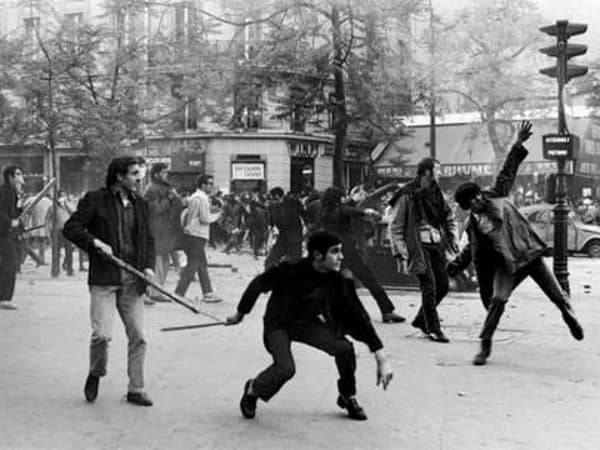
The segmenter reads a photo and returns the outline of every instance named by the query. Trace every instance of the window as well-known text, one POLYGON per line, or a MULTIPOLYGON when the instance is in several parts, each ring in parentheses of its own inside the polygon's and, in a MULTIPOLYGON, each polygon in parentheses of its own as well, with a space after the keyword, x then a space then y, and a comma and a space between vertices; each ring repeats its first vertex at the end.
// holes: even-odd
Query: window
POLYGON ((30 17, 24 19, 24 23, 25 35, 27 40, 35 40, 36 36, 36 29, 39 29, 40 21, 39 17, 30 17))
POLYGON ((83 13, 79 12, 77 13, 73 13, 65 14, 64 19, 65 19, 65 23, 68 25, 78 26, 82 24, 83 20, 83 13))

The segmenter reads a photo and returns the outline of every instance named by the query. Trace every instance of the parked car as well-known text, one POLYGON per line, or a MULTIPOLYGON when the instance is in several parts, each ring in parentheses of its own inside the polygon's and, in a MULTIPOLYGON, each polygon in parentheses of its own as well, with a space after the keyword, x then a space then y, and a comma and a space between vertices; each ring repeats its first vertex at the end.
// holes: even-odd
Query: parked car
MULTIPOLYGON (((568 215, 568 230, 567 249, 569 253, 584 253, 591 257, 597 258, 600 257, 600 226, 584 224, 579 216, 575 211, 571 210, 568 215)), ((524 207, 519 210, 533 225, 549 247, 552 248, 554 244, 554 224, 553 222, 555 205, 545 203, 541 203, 524 207)))

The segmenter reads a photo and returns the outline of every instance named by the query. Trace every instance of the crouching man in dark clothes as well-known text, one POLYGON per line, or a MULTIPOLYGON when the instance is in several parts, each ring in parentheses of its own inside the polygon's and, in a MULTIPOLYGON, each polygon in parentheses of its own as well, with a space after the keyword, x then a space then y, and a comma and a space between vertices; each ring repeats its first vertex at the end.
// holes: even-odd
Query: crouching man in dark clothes
POLYGON ((492 337, 503 313, 508 299, 512 292, 526 277, 531 276, 546 295, 558 308, 573 337, 578 340, 582 340, 584 336, 582 328, 576 318, 566 295, 561 288, 556 278, 542 258, 547 246, 530 224, 507 198, 515 179, 519 165, 529 153, 523 144, 531 135, 531 122, 522 122, 517 139, 491 189, 482 191, 478 185, 470 182, 460 185, 455 194, 455 199, 461 208, 470 212, 466 227, 469 243, 455 260, 448 265, 447 270, 450 277, 460 273, 472 260, 475 264, 481 297, 488 310, 481 336, 481 348, 472 363, 476 365, 484 365, 491 353, 492 337))
POLYGON ((242 321, 244 315, 250 312, 260 294, 272 291, 264 318, 264 345, 273 358, 273 364, 245 384, 240 406, 243 416, 249 419, 255 416, 257 400, 269 401, 295 373, 295 366, 291 348, 291 341, 301 342, 321 350, 334 357, 339 374, 337 404, 348 411, 349 417, 356 420, 366 420, 367 416, 356 400, 356 359, 352 343, 346 339, 345 334, 365 343, 374 354, 377 364, 377 385, 382 384, 385 390, 393 375, 383 351, 383 345, 357 295, 352 281, 342 277, 340 270, 343 257, 341 241, 336 235, 323 231, 312 234, 307 243, 308 257, 294 263, 285 262, 275 266, 255 278, 248 286, 243 294, 236 313, 227 319, 227 324, 236 324, 242 321))
POLYGON ((66 238, 89 254, 88 282, 91 299, 90 314, 92 330, 90 346, 90 368, 84 389, 86 400, 93 403, 97 396, 100 377, 106 375, 109 343, 112 336, 114 310, 117 310, 125 327, 128 340, 128 359, 127 370, 129 377, 127 401, 138 406, 152 406, 152 401, 144 391, 144 364, 147 345, 144 332, 144 306, 142 294, 147 290, 145 282, 122 270, 104 255, 115 255, 144 273, 147 277, 154 278, 155 256, 154 241, 149 228, 149 215, 147 203, 139 193, 144 174, 143 160, 132 155, 114 158, 107 169, 106 187, 85 194, 74 213, 64 225, 63 233, 66 238))

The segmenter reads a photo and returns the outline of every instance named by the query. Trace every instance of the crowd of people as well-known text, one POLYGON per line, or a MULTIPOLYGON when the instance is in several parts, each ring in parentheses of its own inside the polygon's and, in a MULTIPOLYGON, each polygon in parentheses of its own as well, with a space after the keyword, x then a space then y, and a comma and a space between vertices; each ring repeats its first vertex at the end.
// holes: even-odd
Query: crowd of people
MULTIPOLYGON (((69 276, 73 273, 72 244, 89 257, 88 279, 91 307, 90 367, 83 391, 89 403, 97 398, 100 380, 106 373, 114 310, 118 310, 128 337, 128 376, 127 401, 140 407, 154 404, 145 391, 144 367, 147 344, 143 324, 144 299, 148 284, 163 287, 171 262, 180 267, 174 295, 184 297, 197 276, 204 303, 221 302, 211 285, 206 252, 207 244, 228 253, 240 251, 247 244, 256 258, 265 253, 264 271, 248 284, 234 313, 225 320, 227 325, 241 324, 261 293, 271 293, 264 317, 263 341, 274 362, 244 385, 240 408, 244 418, 254 418, 258 400, 269 401, 296 372, 290 343, 299 341, 333 356, 339 373, 337 403, 355 421, 368 418, 356 398, 356 355, 347 335, 369 346, 377 363, 377 382, 385 389, 393 377, 382 342, 356 291, 356 279, 366 287, 377 304, 383 324, 405 322, 364 258, 365 245, 378 221, 384 216, 389 228, 390 249, 399 270, 417 277, 423 302, 411 324, 433 342, 445 344, 451 342, 442 329, 437 307, 448 294, 449 279, 473 263, 486 316, 480 338, 480 348, 472 364, 485 365, 491 354, 492 339, 512 291, 527 277, 531 277, 558 309, 573 338, 581 340, 584 334, 564 291, 542 257, 547 246, 510 198, 518 169, 528 152, 524 145, 532 134, 530 122, 524 122, 492 187, 487 190, 470 181, 458 186, 452 197, 457 209, 439 187, 440 163, 429 157, 419 162, 414 179, 386 195, 387 207, 369 208, 369 195, 360 186, 347 194, 334 186, 299 198, 275 186, 265 198, 259 194, 223 195, 214 190, 214 178, 207 173, 197 177, 195 190, 183 198, 169 181, 167 165, 153 164, 147 183, 145 160, 134 156, 117 157, 109 164, 104 188, 87 192, 73 209, 65 193, 59 193, 55 203, 44 201, 44 224, 54 223, 48 234, 64 249, 63 267, 69 276), (466 221, 459 228, 455 212, 461 211, 466 221), (465 237, 461 245, 461 228, 465 237)), ((23 170, 16 165, 4 169, 0 199, 0 309, 15 309, 12 299, 19 261, 19 238, 24 232, 22 187, 24 183, 23 170)), ((154 301, 163 301, 164 291, 149 294, 154 301)), ((30 209, 43 202, 36 196, 30 209)), ((44 254, 32 252, 43 261, 44 254)), ((30 229, 38 227, 32 218, 30 229)))

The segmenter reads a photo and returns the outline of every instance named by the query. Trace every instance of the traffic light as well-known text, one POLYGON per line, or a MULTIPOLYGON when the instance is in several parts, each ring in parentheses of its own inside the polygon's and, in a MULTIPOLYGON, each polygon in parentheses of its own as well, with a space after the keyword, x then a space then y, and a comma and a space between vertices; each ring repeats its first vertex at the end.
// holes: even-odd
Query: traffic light
POLYGON ((585 54, 588 46, 579 44, 571 44, 567 42, 570 37, 587 32, 587 24, 570 23, 566 20, 558 20, 556 24, 539 28, 541 31, 552 36, 556 36, 556 45, 551 46, 540 49, 541 52, 551 57, 557 57, 557 65, 539 70, 541 73, 550 77, 556 78, 561 86, 568 83, 571 79, 585 75, 588 71, 588 67, 582 65, 568 64, 568 60, 573 57, 585 54))

